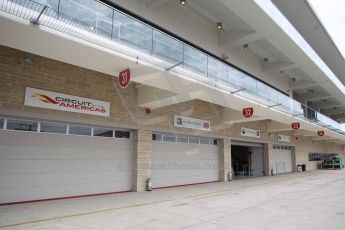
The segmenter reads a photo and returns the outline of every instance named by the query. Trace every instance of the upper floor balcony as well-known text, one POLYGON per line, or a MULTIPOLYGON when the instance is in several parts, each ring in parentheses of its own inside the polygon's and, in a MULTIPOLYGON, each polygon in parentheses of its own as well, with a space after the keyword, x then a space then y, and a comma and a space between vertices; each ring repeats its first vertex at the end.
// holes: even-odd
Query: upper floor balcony
POLYGON ((299 102, 248 73, 226 62, 215 56, 206 53, 128 15, 118 10, 94 0, 0 0, 0 9, 2 15, 20 18, 30 22, 34 25, 39 25, 82 40, 115 52, 130 58, 147 64, 161 71, 167 71, 173 75, 180 75, 229 93, 238 97, 272 110, 278 111, 309 122, 345 136, 345 127, 337 122, 299 102))

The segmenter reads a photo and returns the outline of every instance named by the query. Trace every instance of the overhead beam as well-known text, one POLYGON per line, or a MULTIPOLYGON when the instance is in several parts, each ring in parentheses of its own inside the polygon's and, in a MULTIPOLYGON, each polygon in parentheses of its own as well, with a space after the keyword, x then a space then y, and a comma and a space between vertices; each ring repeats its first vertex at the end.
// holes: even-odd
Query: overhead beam
POLYGON ((161 6, 167 2, 167 0, 143 0, 143 2, 146 6, 148 8, 156 9, 161 6))
POLYGON ((331 102, 325 101, 327 102, 312 103, 307 105, 317 110, 328 109, 328 108, 339 107, 345 107, 345 105, 343 105, 338 102, 331 102))
POLYGON ((225 46, 232 45, 241 45, 250 43, 260 39, 262 36, 258 33, 255 31, 247 31, 235 30, 231 30, 229 31, 221 31, 219 34, 219 45, 223 47, 225 46))
POLYGON ((291 89, 294 90, 309 88, 315 87, 329 83, 330 82, 318 82, 302 81, 298 81, 296 82, 292 82, 291 85, 291 89))
POLYGON ((337 108, 332 107, 334 108, 324 109, 323 109, 320 111, 324 114, 333 115, 341 114, 345 113, 345 108, 340 108, 340 109, 336 107, 337 108))
POLYGON ((274 121, 269 121, 267 124, 267 131, 270 132, 277 132, 288 131, 292 131, 292 127, 288 125, 274 121))
POLYGON ((223 114, 223 123, 229 124, 242 123, 246 122, 263 120, 267 120, 267 118, 265 118, 259 117, 254 115, 253 117, 249 118, 245 118, 242 113, 242 112, 231 109, 224 109, 223 114))
POLYGON ((294 97, 296 100, 304 102, 307 101, 316 101, 326 99, 332 98, 333 96, 317 93, 305 93, 307 94, 296 95, 298 96, 294 97))
POLYGON ((148 108, 153 109, 161 108, 162 107, 180 103, 192 100, 199 97, 200 96, 205 92, 201 91, 192 91, 188 93, 184 94, 178 94, 163 90, 158 89, 156 88, 145 86, 140 86, 142 87, 138 87, 138 99, 137 103, 138 107, 148 108))
POLYGON ((280 71, 296 67, 296 64, 290 62, 278 61, 280 62, 276 62, 266 63, 263 65, 263 69, 265 73, 266 72, 280 71))

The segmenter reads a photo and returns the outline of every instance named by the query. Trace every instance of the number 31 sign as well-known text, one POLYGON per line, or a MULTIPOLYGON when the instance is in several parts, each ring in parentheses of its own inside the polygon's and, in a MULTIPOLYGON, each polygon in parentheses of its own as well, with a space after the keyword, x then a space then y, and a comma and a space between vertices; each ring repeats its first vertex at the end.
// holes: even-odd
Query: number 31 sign
POLYGON ((124 70, 119 73, 118 81, 121 88, 126 88, 129 84, 131 75, 130 77, 130 70, 129 68, 124 70))

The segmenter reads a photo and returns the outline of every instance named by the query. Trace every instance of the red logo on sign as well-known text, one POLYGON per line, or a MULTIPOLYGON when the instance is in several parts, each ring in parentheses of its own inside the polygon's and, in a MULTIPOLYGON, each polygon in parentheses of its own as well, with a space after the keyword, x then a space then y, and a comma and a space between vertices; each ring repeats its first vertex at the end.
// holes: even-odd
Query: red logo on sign
POLYGON ((130 79, 130 69, 128 69, 121 71, 119 74, 118 81, 121 88, 125 88, 129 85, 130 79))
POLYGON ((249 107, 251 108, 244 108, 242 112, 244 117, 249 118, 253 116, 253 112, 254 112, 253 108, 249 107))
POLYGON ((209 129, 209 123, 204 123, 204 125, 203 125, 205 129, 209 129))
POLYGON ((319 131, 317 132, 318 136, 324 136, 325 134, 325 132, 323 131, 319 131))
POLYGON ((300 123, 292 123, 291 125, 292 129, 296 130, 300 128, 300 123))

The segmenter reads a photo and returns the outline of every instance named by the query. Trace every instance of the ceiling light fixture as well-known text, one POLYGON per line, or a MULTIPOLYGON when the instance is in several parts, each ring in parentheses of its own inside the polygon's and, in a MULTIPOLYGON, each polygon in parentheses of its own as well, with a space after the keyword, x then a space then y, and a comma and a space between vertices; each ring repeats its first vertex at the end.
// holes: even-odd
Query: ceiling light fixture
POLYGON ((248 50, 249 47, 248 44, 244 44, 243 46, 244 50, 248 50))
POLYGON ((180 0, 180 4, 182 5, 186 5, 186 0, 180 0))
POLYGON ((265 58, 263 59, 264 63, 268 63, 269 61, 269 59, 267 58, 265 58))
POLYGON ((218 22, 217 25, 217 29, 222 29, 223 27, 221 22, 218 22))

